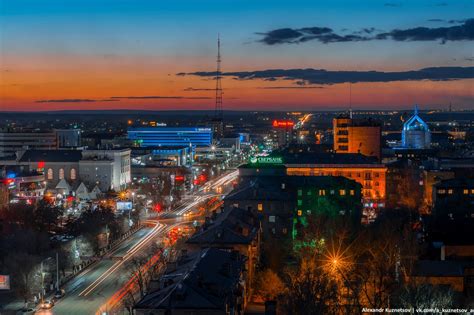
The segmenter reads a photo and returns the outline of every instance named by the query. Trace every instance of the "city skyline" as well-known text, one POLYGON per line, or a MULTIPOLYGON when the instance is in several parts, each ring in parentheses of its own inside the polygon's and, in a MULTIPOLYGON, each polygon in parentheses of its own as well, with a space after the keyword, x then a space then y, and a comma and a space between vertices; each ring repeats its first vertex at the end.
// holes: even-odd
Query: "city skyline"
POLYGON ((0 111, 102 110, 107 109, 164 110, 212 110, 214 106, 214 82, 217 34, 221 36, 224 101, 224 110, 318 110, 347 108, 351 102, 353 108, 370 109, 411 109, 416 102, 423 109, 446 108, 450 104, 456 109, 471 109, 474 104, 474 44, 474 19, 468 14, 474 7, 474 2, 411 1, 336 1, 320 3, 305 1, 289 4, 283 1, 261 2, 240 1, 225 3, 215 1, 174 3, 159 3, 148 1, 74 1, 67 4, 55 0, 18 2, 3 0, 1 10, 0 111))

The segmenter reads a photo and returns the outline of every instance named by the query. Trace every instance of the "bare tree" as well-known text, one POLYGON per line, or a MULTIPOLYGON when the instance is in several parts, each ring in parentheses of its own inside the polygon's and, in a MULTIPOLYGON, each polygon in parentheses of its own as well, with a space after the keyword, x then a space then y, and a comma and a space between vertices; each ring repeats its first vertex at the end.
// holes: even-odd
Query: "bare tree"
POLYGON ((451 289, 438 287, 427 284, 422 284, 410 283, 405 286, 402 289, 399 296, 399 306, 406 308, 436 309, 449 308, 453 307, 454 301, 454 293, 451 289))
POLYGON ((284 301, 284 307, 287 314, 306 314, 310 315, 329 314, 335 314, 335 309, 334 307, 337 303, 337 283, 330 277, 328 277, 324 270, 316 259, 303 258, 295 269, 289 269, 286 273, 286 277, 287 289, 284 301))

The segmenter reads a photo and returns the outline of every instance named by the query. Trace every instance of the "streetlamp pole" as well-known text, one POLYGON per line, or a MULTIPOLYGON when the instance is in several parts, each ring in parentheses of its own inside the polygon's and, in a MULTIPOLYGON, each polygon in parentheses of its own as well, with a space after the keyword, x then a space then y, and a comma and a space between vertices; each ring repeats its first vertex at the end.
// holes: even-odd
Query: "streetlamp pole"
POLYGON ((58 252, 56 252, 56 290, 59 290, 59 261, 58 252))

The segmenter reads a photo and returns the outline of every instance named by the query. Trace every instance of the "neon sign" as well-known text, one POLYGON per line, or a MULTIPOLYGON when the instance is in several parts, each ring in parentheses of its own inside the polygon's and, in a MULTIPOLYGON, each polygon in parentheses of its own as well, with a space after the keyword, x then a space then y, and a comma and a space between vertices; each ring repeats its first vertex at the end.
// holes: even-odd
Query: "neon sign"
POLYGON ((285 120, 274 120, 272 124, 274 128, 275 127, 292 127, 294 126, 294 122, 293 121, 285 120))
POLYGON ((251 157, 250 159, 250 163, 253 164, 283 164, 283 158, 281 157, 273 157, 265 156, 262 156, 258 157, 251 157))

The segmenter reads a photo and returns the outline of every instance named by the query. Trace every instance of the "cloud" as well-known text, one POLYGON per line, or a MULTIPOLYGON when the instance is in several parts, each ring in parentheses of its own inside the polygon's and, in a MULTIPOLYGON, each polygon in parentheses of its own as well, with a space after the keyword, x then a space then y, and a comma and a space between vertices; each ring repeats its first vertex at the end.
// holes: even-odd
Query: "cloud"
POLYGON ((441 40, 443 43, 447 41, 474 40, 474 19, 468 19, 460 25, 445 27, 430 28, 426 27, 419 27, 401 30, 402 29, 396 29, 386 33, 381 33, 376 36, 376 39, 391 39, 397 41, 428 41, 441 40))
MULTIPOLYGON (((296 44, 314 40, 318 41, 325 44, 341 42, 353 42, 375 40, 385 40, 389 39, 397 41, 428 41, 441 40, 443 43, 447 41, 474 40, 474 19, 467 19, 465 20, 452 20, 447 22, 451 24, 461 24, 445 27, 438 27, 434 28, 424 27, 418 27, 406 29, 396 29, 386 32, 379 31, 372 27, 367 27, 349 34, 337 34, 331 28, 325 27, 307 27, 295 29, 289 28, 283 28, 257 34, 264 37, 258 41, 267 45, 288 44, 296 44)), ((439 19, 432 19, 429 21, 444 21, 439 19)))
POLYGON ((185 91, 215 91, 215 89, 211 88, 195 88, 189 87, 182 90, 185 91))
POLYGON ((330 43, 339 42, 358 41, 367 40, 368 38, 356 34, 344 35, 340 35, 333 32, 333 30, 327 27, 307 27, 298 29, 285 28, 273 30, 265 33, 256 33, 259 35, 263 35, 263 38, 259 41, 267 45, 285 44, 290 44, 301 43, 313 40, 317 40, 325 44, 330 43))
MULTIPOLYGON (((310 68, 302 69, 272 69, 256 71, 226 72, 222 73, 223 76, 233 77, 238 80, 266 80, 269 78, 280 80, 288 80, 293 81, 298 84, 314 84, 327 85, 351 82, 353 83, 362 82, 381 82, 404 81, 418 81, 422 80, 441 81, 465 79, 474 79, 474 67, 432 67, 417 70, 394 72, 372 71, 334 71, 322 69, 314 69, 310 68)), ((193 72, 186 74, 203 77, 209 77, 214 75, 214 72, 193 72)))
POLYGON ((211 97, 193 97, 175 96, 112 96, 111 99, 121 99, 136 100, 140 100, 159 99, 195 99, 193 100, 202 99, 211 99, 211 97))
POLYGON ((402 6, 401 3, 384 3, 384 6, 387 7, 400 7, 402 6))
POLYGON ((269 87, 257 87, 257 89, 324 89, 324 87, 320 86, 273 86, 269 87))
POLYGON ((37 100, 36 103, 72 103, 93 102, 97 102, 97 100, 91 99, 51 99, 47 100, 37 100))
POLYGON ((120 100, 118 99, 114 99, 110 98, 104 99, 78 99, 73 98, 75 99, 55 99, 41 100, 37 100, 36 103, 84 103, 103 102, 117 102, 120 100))

